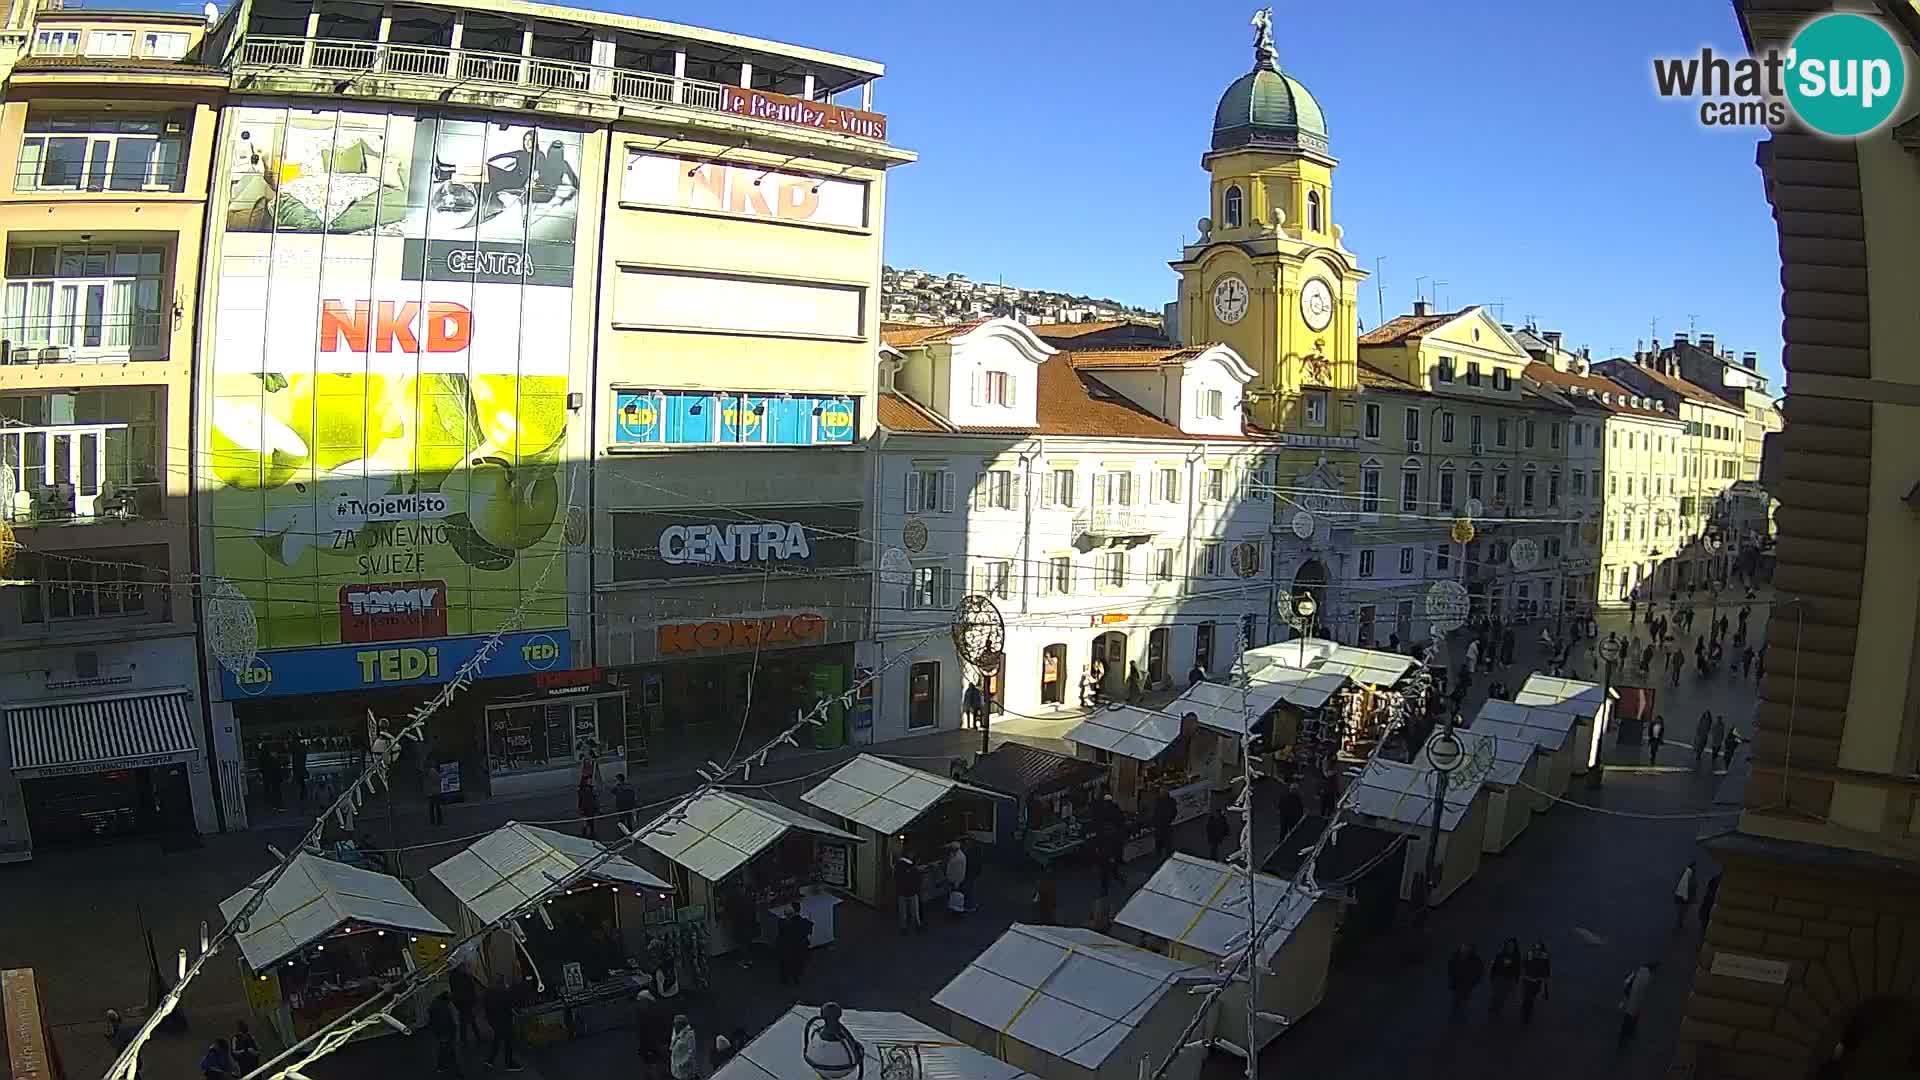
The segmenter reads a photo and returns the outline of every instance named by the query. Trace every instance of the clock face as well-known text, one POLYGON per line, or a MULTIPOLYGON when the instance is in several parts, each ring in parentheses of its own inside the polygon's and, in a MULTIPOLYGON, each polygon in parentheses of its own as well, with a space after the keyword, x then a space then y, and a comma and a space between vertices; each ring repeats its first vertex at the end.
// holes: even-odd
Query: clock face
POLYGON ((1315 331, 1324 330, 1330 323, 1333 312, 1333 296, 1330 288, 1323 278, 1311 278, 1301 288, 1300 299, 1302 316, 1309 328, 1315 331))
POLYGON ((1245 282, 1237 275, 1228 275, 1221 278, 1213 288, 1212 299, 1214 313, 1223 323, 1234 324, 1242 320, 1247 313, 1249 293, 1245 282))

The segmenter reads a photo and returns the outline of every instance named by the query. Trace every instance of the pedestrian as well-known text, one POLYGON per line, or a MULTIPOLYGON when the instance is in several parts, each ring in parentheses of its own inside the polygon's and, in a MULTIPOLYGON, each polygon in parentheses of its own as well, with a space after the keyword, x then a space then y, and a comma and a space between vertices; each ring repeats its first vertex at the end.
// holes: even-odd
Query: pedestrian
POLYGON ((894 864, 893 877, 899 928, 902 933, 924 932, 925 927, 921 905, 922 873, 913 860, 903 853, 894 864))
POLYGON ((1216 806, 1209 811, 1205 824, 1205 834, 1210 860, 1218 861, 1220 856, 1220 848, 1230 834, 1230 825, 1224 813, 1216 806))
POLYGON ((1742 677, 1749 675, 1756 656, 1756 649, 1749 644, 1741 652, 1739 664, 1742 677))
POLYGON ((1715 717, 1710 735, 1709 749, 1713 756, 1713 768, 1718 769, 1721 765, 1721 759, 1725 750, 1728 728, 1723 714, 1715 717))
POLYGON ((1766 661, 1766 653, 1765 649, 1761 649, 1756 653, 1754 668, 1754 676, 1757 684, 1764 680, 1766 661))
POLYGON ((464 1039, 471 1033, 471 1041, 477 1044, 482 1040, 476 1018, 479 990, 479 985, 463 964, 456 963, 448 969, 448 992, 457 1016, 457 1035, 464 1039))
POLYGON ((1642 651, 1639 664, 1640 673, 1644 676, 1650 671, 1655 652, 1655 643, 1649 642, 1642 651))
POLYGON ((1484 965, 1481 958, 1471 944, 1461 943, 1450 955, 1447 968, 1448 985, 1452 1000, 1451 1019, 1456 1023, 1464 1021, 1471 995, 1483 977, 1484 965))
POLYGON ((625 773, 617 774, 613 792, 615 809, 619 814, 619 821, 629 832, 637 828, 637 796, 625 773))
POLYGON ((1104 896, 1113 882, 1124 883, 1124 876, 1119 863, 1124 843, 1125 827, 1122 815, 1112 796, 1107 794, 1093 808, 1093 833, 1096 857, 1100 867, 1099 892, 1104 896))
POLYGON ((1637 621, 1638 615, 1638 608, 1637 597, 1630 596, 1629 600, 1630 606, 1630 623, 1637 621))
POLYGON ((258 1043, 251 1033, 249 1025, 244 1019, 236 1022, 235 1032, 230 1043, 230 1050, 237 1067, 239 1075, 246 1075, 259 1067, 262 1059, 258 1043))
POLYGON ((1501 664, 1510 666, 1514 661, 1516 641, 1516 636, 1512 628, 1508 628, 1502 640, 1501 649, 1501 664))
POLYGON ((714 1072, 718 1073, 726 1063, 732 1059, 736 1051, 735 1045, 727 1035, 715 1035, 709 1063, 714 1072))
POLYGON ((597 840, 596 831, 596 819, 600 810, 594 785, 582 778, 577 790, 577 808, 582 820, 582 836, 590 840, 597 840))
POLYGON ((1618 1038, 1618 1045, 1623 1048, 1635 1033, 1642 1008, 1649 990, 1654 971, 1658 966, 1657 962, 1648 962, 1638 967, 1628 976, 1623 984, 1620 1005, 1621 1021, 1618 1038))
POLYGON ((949 886, 949 912, 954 915, 964 914, 969 908, 969 899, 965 894, 968 865, 967 855, 958 841, 949 843, 949 852, 944 865, 944 873, 949 886))
POLYGON ((1137 702, 1141 696, 1143 681, 1136 661, 1129 661, 1125 684, 1128 702, 1137 702))
POLYGON ((1189 684, 1190 689, 1205 680, 1206 674, 1203 668, 1196 662, 1188 674, 1189 684))
POLYGON ((1734 763, 1734 758, 1743 739, 1737 727, 1733 725, 1728 725, 1722 746, 1722 755, 1727 769, 1731 770, 1734 763))
POLYGON ((978 683, 968 683, 963 693, 963 725, 973 729, 981 726, 981 718, 984 713, 984 695, 978 683))
POLYGON ((1681 873, 1675 885, 1672 898, 1675 909, 1675 930, 1683 927, 1686 913, 1696 897, 1696 875, 1695 864, 1691 859, 1681 873))
POLYGON ((579 760, 579 782, 597 788, 600 780, 600 750, 596 741, 589 741, 579 760))
POLYGON ((1297 780, 1285 786, 1279 799, 1278 812, 1278 835, 1284 840, 1304 816, 1305 809, 1300 782, 1297 780))
POLYGON ((277 812, 283 810, 283 766, 274 753, 270 745, 262 743, 257 753, 257 764, 261 779, 262 793, 268 807, 277 812))
POLYGON ((1055 925, 1057 920, 1057 882, 1051 865, 1043 869, 1037 882, 1032 900, 1033 922, 1037 925, 1055 925))
POLYGON ((1466 668, 1469 673, 1479 667, 1480 653, 1480 641, 1476 639, 1469 643, 1465 653, 1466 668))
MULTIPOLYGON (((1694 757, 1694 767, 1697 769, 1711 744, 1713 716, 1710 710, 1704 710, 1697 722, 1693 745, 1694 757)), ((1717 749, 1715 752, 1717 760, 1717 749)))
POLYGON ((1668 664, 1670 679, 1670 685, 1675 688, 1679 688, 1683 665, 1683 656, 1679 650, 1673 650, 1670 655, 1668 664))
POLYGON ((780 982, 784 985, 798 986, 802 980, 807 954, 810 948, 812 924, 796 907, 790 913, 779 920, 776 928, 775 951, 780 982))
POLYGON ((1702 893, 1697 913, 1698 922, 1703 932, 1707 929, 1710 922, 1712 910, 1717 899, 1717 894, 1721 881, 1721 873, 1717 873, 1710 879, 1702 893))
POLYGON ((428 1030, 433 1034, 436 1044, 436 1072, 459 1075, 456 1048, 458 1028, 454 1007, 449 992, 443 989, 431 1002, 428 1009, 428 1030))
POLYGON ((650 989, 663 1015, 671 1015, 678 1010, 681 1002, 681 986, 678 979, 676 961, 671 951, 663 944, 655 947, 652 959, 651 984, 650 989))
POLYGON ((1322 818, 1331 818, 1337 803, 1339 792, 1337 775, 1335 769, 1333 755, 1329 753, 1323 757, 1321 783, 1319 797, 1319 813, 1322 818))
POLYGON ((669 1067, 672 1080, 695 1080, 699 1076, 698 1047, 697 1036, 686 1014, 677 1014, 674 1018, 669 1050, 669 1067))
POLYGON ((1154 833, 1156 857, 1163 859, 1170 855, 1173 849, 1173 830, 1175 821, 1178 815, 1178 804, 1169 791, 1163 789, 1154 799, 1152 811, 1152 821, 1154 833))
POLYGON ((1665 738, 1666 726, 1663 714, 1656 714, 1648 729, 1648 739, 1649 765, 1657 765, 1657 757, 1661 746, 1665 738))
POLYGON ((199 1064, 204 1080, 234 1080, 242 1074, 226 1039, 215 1039, 204 1054, 199 1064))
POLYGON ((1536 998, 1542 996, 1550 998, 1551 960, 1545 941, 1536 941, 1525 957, 1522 970, 1522 1022, 1530 1024, 1534 1010, 1536 998))
POLYGON ((1509 937, 1501 946, 1489 966, 1489 1016, 1502 1016, 1506 1003, 1522 975, 1523 960, 1517 939, 1509 937))
POLYGON ((507 1071, 516 1072, 522 1069, 516 1055, 516 1036, 513 1013, 517 1003, 515 990, 506 974, 497 975, 492 986, 487 989, 484 999, 484 1008, 491 1034, 491 1041, 487 1059, 490 1068, 504 1054, 503 1064, 507 1071))

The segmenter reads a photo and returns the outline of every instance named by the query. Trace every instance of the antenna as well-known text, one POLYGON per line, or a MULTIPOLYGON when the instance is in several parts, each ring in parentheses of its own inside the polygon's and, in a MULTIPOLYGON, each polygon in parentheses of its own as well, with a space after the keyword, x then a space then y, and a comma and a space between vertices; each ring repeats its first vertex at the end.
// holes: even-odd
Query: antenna
POLYGON ((1650 348, 1656 350, 1659 348, 1658 319, 1659 318, 1655 317, 1650 320, 1650 348))
POLYGON ((1451 283, 1443 279, 1437 279, 1433 281, 1434 296, 1436 308, 1445 308, 1444 303, 1441 303, 1438 298, 1441 294, 1439 292, 1440 287, 1451 283))
POLYGON ((1425 297, 1421 282, 1432 280, 1429 276, 1416 276, 1416 301, 1426 298, 1425 297))
POLYGON ((1694 339, 1697 322, 1699 316, 1695 314, 1690 314, 1687 316, 1689 329, 1689 336, 1690 340, 1694 339))
POLYGON ((1384 317, 1384 279, 1381 275, 1381 269, 1386 257, 1376 257, 1375 264, 1376 291, 1379 320, 1378 325, 1384 325, 1386 321, 1384 317))

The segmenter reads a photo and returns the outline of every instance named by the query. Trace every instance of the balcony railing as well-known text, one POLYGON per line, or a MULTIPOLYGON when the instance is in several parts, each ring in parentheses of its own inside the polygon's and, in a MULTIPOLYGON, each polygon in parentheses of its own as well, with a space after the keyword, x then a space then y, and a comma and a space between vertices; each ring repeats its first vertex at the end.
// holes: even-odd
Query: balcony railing
POLYGON ((725 111, 725 85, 695 79, 621 69, 578 62, 440 46, 259 36, 247 36, 241 43, 235 66, 242 68, 271 68, 349 74, 380 74, 567 92, 621 101, 672 104, 708 111, 725 111))
POLYGON ((1108 542, 1155 536, 1165 530, 1169 523, 1166 515, 1132 506, 1103 506, 1080 509, 1074 517, 1074 534, 1100 541, 1108 542))
POLYGON ((0 427, 0 518, 18 525, 37 525, 163 517, 163 490, 155 469, 128 461, 128 424, 75 424, 38 427, 24 426, 0 427))
POLYGON ((69 363, 110 363, 165 359, 169 328, 165 312, 143 312, 130 315, 92 318, 82 315, 51 318, 9 318, 0 323, 0 364, 69 363))

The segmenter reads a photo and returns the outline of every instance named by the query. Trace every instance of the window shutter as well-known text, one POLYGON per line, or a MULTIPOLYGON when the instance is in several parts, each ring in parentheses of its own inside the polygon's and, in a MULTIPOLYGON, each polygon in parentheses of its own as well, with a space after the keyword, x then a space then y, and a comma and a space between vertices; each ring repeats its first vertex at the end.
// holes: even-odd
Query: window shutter
POLYGON ((1108 474, 1104 472, 1094 472, 1093 479, 1091 505, 1097 508, 1106 504, 1108 492, 1108 474))
POLYGON ((906 475, 904 502, 906 514, 915 514, 921 511, 921 478, 922 474, 916 471, 909 471, 906 475))
POLYGON ((1022 487, 1025 470, 1024 465, 1009 470, 1009 497, 1008 504, 1010 509, 1019 509, 1023 507, 1022 487))
POLYGON ((1182 500, 1180 473, 1176 470, 1168 470, 1166 475, 1170 492, 1167 496, 1167 502, 1178 503, 1182 500))
POLYGON ((976 562, 970 569, 968 592, 974 594, 980 594, 986 592, 985 585, 987 574, 987 567, 976 562))
POLYGON ((1018 394, 1017 390, 1019 381, 1012 373, 1008 373, 1006 380, 1006 395, 1005 406, 1012 407, 1018 404, 1018 394))
POLYGON ((1121 497, 1119 501, 1122 506, 1131 506, 1134 502, 1133 496, 1135 476, 1133 472, 1129 471, 1120 474, 1121 497))
POLYGON ((985 393, 985 372, 975 371, 971 377, 971 405, 978 406, 983 404, 985 393))
POLYGON ((941 486, 939 498, 939 510, 944 513, 950 513, 955 509, 956 501, 956 475, 952 472, 943 470, 939 475, 941 486))
POLYGON ((1050 507, 1055 503, 1057 496, 1056 478, 1053 472, 1049 471, 1043 474, 1040 498, 1041 507, 1050 507))
POLYGON ((977 511, 986 509, 990 492, 990 470, 982 469, 976 473, 976 480, 972 489, 971 501, 973 509, 977 511))
POLYGON ((1160 472, 1156 469, 1148 471, 1148 479, 1147 502, 1161 501, 1160 482, 1160 472))

